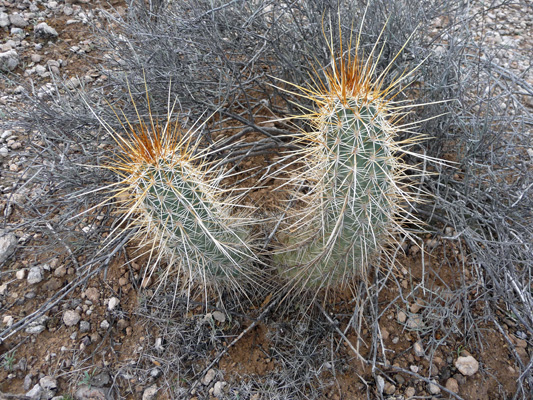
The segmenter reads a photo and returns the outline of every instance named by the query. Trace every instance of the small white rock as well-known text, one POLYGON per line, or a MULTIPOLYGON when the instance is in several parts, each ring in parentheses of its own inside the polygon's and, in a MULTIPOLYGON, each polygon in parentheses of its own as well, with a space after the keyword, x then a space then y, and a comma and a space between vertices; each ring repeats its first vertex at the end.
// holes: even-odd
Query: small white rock
POLYGON ((32 325, 25 329, 26 334, 27 333, 34 334, 39 334, 45 330, 46 329, 44 325, 32 325))
POLYGON ((44 377, 40 379, 39 383, 42 388, 46 390, 56 391, 57 387, 57 380, 50 376, 44 376, 44 377))
POLYGON ((475 374, 479 369, 479 364, 476 359, 469 355, 465 357, 461 356, 455 361, 455 365, 458 370, 462 374, 466 376, 471 376, 475 374))
POLYGON ((223 323, 226 321, 226 317, 225 314, 219 311, 215 311, 212 313, 212 317, 217 321, 221 323, 223 323))
POLYGON ((42 281, 43 279, 43 274, 42 270, 40 266, 36 266, 29 269, 29 274, 28 272, 27 280, 28 284, 36 284, 42 281))
POLYGON ((142 397, 142 400, 150 400, 154 399, 158 391, 157 385, 152 385, 144 390, 142 397))
POLYGON ((218 398, 220 398, 224 397, 224 393, 223 390, 227 383, 223 381, 217 381, 214 386, 213 391, 213 395, 218 398))
POLYGON ((214 369, 209 369, 206 374, 203 378, 201 382, 202 384, 206 386, 210 384, 213 380, 215 378, 216 372, 214 369))
POLYGON ((424 327, 424 323, 421 316, 417 315, 412 315, 407 321, 406 326, 410 329, 416 330, 421 329, 424 327))
POLYGON ((9 17, 8 14, 4 13, 5 12, 0 12, 0 28, 2 28, 6 27, 10 25, 9 17))
POLYGON ((25 394, 25 396, 32 400, 39 400, 42 392, 43 391, 40 385, 38 384, 36 384, 32 389, 25 394))
POLYGON ((78 312, 71 310, 66 310, 63 316, 63 321, 65 325, 70 327, 71 326, 77 325, 81 318, 78 312))
POLYGON ((28 24, 28 22, 24 17, 17 13, 16 13, 9 15, 9 18, 11 25, 19 28, 23 28, 27 26, 28 24))
POLYGON ((423 357, 425 353, 424 349, 420 341, 418 341, 413 345, 413 349, 416 356, 421 357, 423 357))
POLYGON ((383 393, 385 384, 384 378, 379 375, 378 375, 376 379, 376 382, 378 393, 381 394, 383 393))
POLYGON ((118 298, 114 297, 113 297, 109 299, 108 305, 108 309, 111 311, 112 311, 118 306, 119 302, 120 302, 118 298))
POLYGON ((46 22, 41 22, 34 27, 34 33, 36 37, 49 38, 57 37, 58 35, 57 31, 53 28, 49 26, 46 22))
MULTIPOLYGON (((0 265, 9 258, 14 251, 18 242, 16 236, 12 233, 4 234, 4 230, 0 229, 0 265)), ((1 153, 1 148, 0 151, 1 153)))
POLYGON ((3 323, 6 327, 10 327, 12 326, 14 322, 14 318, 13 317, 9 315, 5 315, 3 319, 3 323))
POLYGON ((439 386, 437 385, 435 380, 432 380, 431 383, 428 384, 428 389, 429 393, 435 395, 441 393, 441 390, 439 386))
POLYGON ((25 278, 26 274, 26 270, 25 269, 21 269, 16 272, 16 278, 19 280, 23 280, 25 278))
POLYGON ((101 328, 105 330, 107 330, 108 329, 110 325, 108 321, 107 320, 103 320, 100 325, 101 328))
POLYGON ((404 311, 399 311, 397 315, 397 318, 400 323, 405 323, 407 317, 404 311))

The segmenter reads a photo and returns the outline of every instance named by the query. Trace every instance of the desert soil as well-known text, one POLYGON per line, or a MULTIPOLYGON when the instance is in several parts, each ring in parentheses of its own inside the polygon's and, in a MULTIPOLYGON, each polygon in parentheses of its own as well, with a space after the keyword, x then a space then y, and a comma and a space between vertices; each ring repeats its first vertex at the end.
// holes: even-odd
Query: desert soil
MULTIPOLYGON (((317 367, 315 387, 308 387, 309 394, 319 390, 323 399, 366 399, 366 392, 390 398, 449 398, 451 392, 464 399, 500 399, 513 397, 520 370, 513 354, 518 354, 526 366, 533 352, 533 340, 503 306, 498 321, 513 342, 508 342, 489 319, 483 318, 483 298, 478 296, 479 274, 469 266, 468 258, 450 228, 441 226, 442 235, 429 235, 421 239, 424 251, 413 245, 406 245, 398 258, 398 269, 391 275, 389 288, 381 292, 379 336, 386 361, 382 366, 382 381, 376 380, 374 371, 358 357, 371 358, 372 327, 361 321, 358 329, 352 328, 355 304, 351 290, 339 291, 326 307, 332 325, 315 309, 309 318, 300 318, 294 310, 279 316, 269 315, 254 323, 269 301, 249 306, 239 312, 229 313, 223 308, 206 308, 201 301, 187 313, 170 316, 179 326, 205 325, 211 334, 198 338, 199 358, 191 348, 190 360, 182 362, 191 369, 182 373, 176 370, 163 323, 154 323, 155 304, 149 302, 141 307, 139 302, 153 294, 157 282, 142 281, 142 261, 129 262, 124 255, 116 257, 106 269, 93 276, 28 327, 3 338, 0 344, 0 398, 94 399, 107 398, 149 399, 162 398, 238 398, 234 390, 241 390, 242 398, 255 399, 268 398, 268 376, 279 376, 287 366, 282 359, 283 337, 295 338, 299 321, 319 336, 316 342, 331 348, 335 358, 317 367), (470 323, 461 319, 466 305, 477 314, 477 331, 483 335, 475 338, 463 331, 470 323), (223 349, 251 324, 255 324, 210 368, 206 369, 223 349), (458 316, 454 327, 434 324, 443 314, 448 313, 458 316), (454 297, 460 284, 470 289, 461 296, 454 297)), ((16 51, 18 64, 10 71, 21 82, 43 88, 56 75, 65 78, 74 90, 82 81, 88 85, 100 85, 106 78, 93 63, 102 57, 89 23, 99 7, 123 13, 126 6, 123 1, 76 1, 0 0, 0 16, 8 15, 8 24, 0 28, 1 52, 16 51), (35 37, 35 25, 44 21, 57 32, 57 36, 35 37)), ((25 231, 15 232, 18 243, 15 252, 2 264, 0 287, 0 330, 6 330, 53 298, 77 274, 67 255, 34 254, 25 231)), ((484 14, 474 21, 473 34, 487 41, 487 46, 505 44, 513 48, 498 55, 503 67, 513 69, 519 76, 529 73, 533 14, 527 5, 515 5, 484 14)), ((12 199, 13 185, 31 158, 28 132, 11 130, 3 132, 0 147, 5 149, 1 156, 1 203, 9 225, 23 218, 23 206, 12 199)), ((25 87, 2 80, 0 87, 0 105, 12 107, 21 106, 25 87)), ((128 251, 129 261, 135 256, 133 245, 128 251)), ((291 398, 305 398, 307 393, 295 393, 291 398)))

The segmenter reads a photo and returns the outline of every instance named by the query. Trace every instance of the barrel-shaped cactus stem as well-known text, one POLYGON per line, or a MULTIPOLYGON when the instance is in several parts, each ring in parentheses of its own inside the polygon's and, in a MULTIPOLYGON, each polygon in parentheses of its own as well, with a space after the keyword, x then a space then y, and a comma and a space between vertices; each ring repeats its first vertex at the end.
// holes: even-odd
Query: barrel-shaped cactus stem
POLYGON ((302 289, 334 286, 356 276, 363 276, 366 268, 378 255, 386 252, 399 233, 407 233, 400 221, 414 221, 409 209, 419 199, 409 193, 410 181, 407 174, 416 175, 417 167, 409 166, 403 159, 414 143, 424 140, 422 135, 412 133, 410 138, 398 140, 400 132, 408 132, 408 126, 399 124, 405 114, 405 106, 397 104, 393 100, 405 75, 400 76, 385 85, 386 71, 376 76, 377 64, 372 54, 365 60, 358 54, 357 45, 353 51, 350 43, 350 51, 345 54, 341 46, 339 56, 330 45, 331 61, 328 67, 322 68, 324 79, 317 71, 309 87, 298 87, 300 95, 314 102, 314 109, 306 111, 304 115, 294 117, 307 120, 311 129, 298 133, 302 150, 287 155, 299 163, 285 186, 291 188, 291 201, 296 204, 289 211, 277 234, 277 245, 273 258, 281 275, 289 279, 290 284, 302 289))
POLYGON ((102 120, 100 121, 117 144, 119 150, 106 167, 120 175, 120 180, 112 185, 114 192, 112 199, 119 205, 120 211, 128 222, 128 228, 135 228, 144 255, 148 254, 153 268, 146 270, 150 275, 164 263, 168 267, 162 271, 160 283, 172 276, 187 284, 200 281, 205 286, 223 284, 225 288, 243 291, 242 286, 252 282, 257 285, 257 259, 252 249, 252 228, 250 207, 239 206, 238 201, 242 194, 224 187, 223 182, 227 174, 219 162, 210 161, 210 148, 201 148, 198 131, 203 124, 198 124, 187 130, 183 129, 178 118, 174 114, 174 107, 169 107, 165 121, 157 121, 150 113, 146 121, 141 118, 134 124, 115 113, 121 122, 122 130, 118 133, 102 120))

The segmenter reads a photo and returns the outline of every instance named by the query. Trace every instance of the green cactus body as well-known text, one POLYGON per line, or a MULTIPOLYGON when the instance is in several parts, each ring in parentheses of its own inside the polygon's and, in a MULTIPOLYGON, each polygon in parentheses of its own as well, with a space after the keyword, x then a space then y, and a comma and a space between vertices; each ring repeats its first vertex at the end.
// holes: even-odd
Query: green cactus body
POLYGON ((138 184, 137 193, 142 199, 141 208, 148 224, 171 259, 181 258, 180 262, 192 265, 202 275, 215 278, 233 278, 239 274, 239 269, 253 257, 242 239, 247 237, 243 227, 236 223, 216 198, 213 191, 218 191, 196 167, 185 161, 178 162, 161 160, 157 166, 147 165, 137 179, 138 184))
POLYGON ((275 259, 279 264, 281 273, 289 278, 304 282, 305 286, 312 287, 342 281, 345 277, 359 274, 383 243, 383 239, 394 220, 396 209, 394 198, 396 186, 393 178, 396 160, 391 154, 391 131, 384 108, 378 100, 371 101, 354 97, 343 101, 338 96, 329 99, 319 112, 314 122, 316 139, 312 141, 314 148, 306 159, 308 171, 314 171, 315 179, 308 179, 305 173, 298 176, 308 181, 312 187, 309 193, 300 197, 308 210, 305 214, 307 221, 300 217, 300 230, 281 234, 282 250, 276 254, 275 259), (323 153, 318 158, 316 153, 323 153))

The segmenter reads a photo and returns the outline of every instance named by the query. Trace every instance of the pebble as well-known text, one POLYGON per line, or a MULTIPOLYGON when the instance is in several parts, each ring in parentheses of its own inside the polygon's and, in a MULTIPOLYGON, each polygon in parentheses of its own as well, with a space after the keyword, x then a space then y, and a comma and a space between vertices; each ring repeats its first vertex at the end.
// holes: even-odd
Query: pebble
POLYGON ((432 380, 431 383, 428 384, 428 392, 431 394, 435 395, 441 393, 441 390, 439 386, 437 385, 435 380, 432 380))
POLYGON ((6 327, 10 327, 12 326, 14 322, 14 318, 13 317, 9 315, 5 315, 3 319, 3 323, 6 327))
POLYGON ((27 327, 25 330, 26 333, 35 334, 39 334, 42 332, 46 329, 44 325, 36 324, 38 325, 32 325, 27 327))
POLYGON ((9 152, 9 150, 5 146, 0 148, 0 157, 4 158, 8 156, 9 152))
POLYGON ((45 390, 48 390, 53 391, 57 390, 57 380, 50 376, 43 376, 39 381, 40 386, 45 390))
POLYGON ((421 317, 417 315, 412 315, 407 321, 406 326, 410 329, 416 330, 424 327, 424 323, 423 322, 422 317, 421 317))
POLYGON ((81 318, 77 311, 69 310, 67 310, 63 315, 63 322, 64 322, 66 326, 72 326, 77 325, 81 318))
POLYGON ((118 305, 120 301, 119 300, 119 299, 115 297, 112 297, 109 299, 108 306, 109 311, 113 311, 118 305))
POLYGON ((7 283, 4 283, 0 285, 0 296, 5 296, 7 293, 7 283))
POLYGON ((31 285, 39 283, 43 280, 43 272, 41 267, 40 266, 30 267, 27 278, 27 283, 31 285))
POLYGON ((122 330, 128 327, 129 324, 128 323, 125 319, 120 319, 117 323, 117 328, 120 330, 122 330))
POLYGON ((108 321, 107 320, 103 320, 100 325, 100 328, 104 330, 107 330, 108 329, 110 325, 108 321))
POLYGON ((109 373, 105 371, 103 371, 97 375, 93 376, 91 380, 91 385, 98 387, 103 387, 109 385, 111 382, 111 377, 109 373))
POLYGON ((407 319, 405 312, 401 311, 399 311, 397 315, 398 322, 403 323, 405 323, 407 319))
POLYGON ((24 17, 17 13, 16 13, 9 15, 9 20, 12 26, 20 28, 24 28, 28 25, 28 21, 25 20, 24 17))
POLYGON ((394 375, 394 379, 399 385, 403 385, 405 382, 405 378, 399 374, 395 374, 397 375, 394 375))
POLYGON ((394 394, 396 390, 396 386, 390 383, 391 382, 386 382, 384 386, 384 393, 388 395, 392 395, 394 394))
POLYGON ((16 236, 12 233, 4 234, 4 230, 0 229, 0 264, 4 263, 13 253, 15 251, 17 243, 18 242, 16 236))
POLYGON ((156 395, 158 390, 157 385, 152 385, 144 390, 142 397, 142 400, 150 400, 154 399, 156 395))
POLYGON ((202 384, 206 386, 210 384, 213 380, 215 378, 216 372, 214 369, 209 369, 203 378, 201 382, 202 384))
POLYGON ((24 377, 23 386, 24 391, 29 391, 30 388, 32 384, 32 373, 28 374, 24 377))
POLYGON ((376 384, 378 393, 381 394, 383 393, 385 382, 383 377, 379 375, 376 378, 376 384))
POLYGON ((387 329, 382 328, 381 331, 381 339, 385 341, 389 338, 390 334, 387 329))
POLYGON ((62 265, 57 268, 56 268, 54 272, 54 276, 59 277, 63 277, 66 275, 67 271, 66 267, 63 265, 62 265))
POLYGON ((39 63, 41 60, 42 59, 41 55, 37 54, 32 54, 31 57, 31 61, 35 63, 39 63))
POLYGON ((226 317, 225 314, 219 311, 215 311, 212 313, 212 317, 217 321, 221 323, 223 323, 226 321, 226 317))
POLYGON ((415 396, 416 392, 414 388, 412 387, 407 387, 405 391, 405 396, 407 399, 411 397, 415 396))
POLYGON ((43 22, 41 22, 34 27, 34 33, 36 37, 41 38, 54 38, 58 36, 58 34, 56 30, 48 25, 47 23, 43 22))
POLYGON ((459 386, 457 380, 454 379, 454 378, 450 378, 446 381, 445 385, 446 389, 447 389, 454 393, 459 393, 459 386))
POLYGON ((221 381, 217 381, 214 386, 213 391, 213 395, 218 398, 220 398, 224 397, 224 393, 223 390, 224 388, 227 384, 227 382, 221 381))
POLYGON ((424 349, 420 341, 418 341, 413 345, 413 349, 416 356, 421 357, 423 357, 425 353, 424 349))
POLYGON ((21 269, 16 272, 16 278, 19 280, 23 280, 25 278, 26 274, 26 270, 25 269, 21 269))
POLYGON ((41 396, 42 391, 43 391, 40 385, 38 384, 36 384, 32 389, 25 394, 26 397, 32 400, 39 400, 41 396))
POLYGON ((100 388, 86 386, 84 385, 77 390, 74 395, 75 400, 106 400, 107 398, 106 394, 104 390, 100 388))
POLYGON ((418 300, 410 306, 410 311, 415 314, 419 312, 423 306, 423 302, 420 300, 418 300))
MULTIPOLYGON (((65 84, 68 89, 74 89, 80 86, 80 82, 79 78, 75 77, 73 77, 68 80, 67 80, 65 84)), ((90 229, 89 227, 85 227, 85 228, 89 228, 90 229)), ((86 233, 88 233, 87 231, 86 233)))
POLYGON ((84 292, 84 293, 87 298, 88 299, 94 303, 96 303, 99 301, 100 295, 100 294, 97 288, 93 287, 89 288, 84 292))
POLYGON ((20 38, 26 37, 25 36, 25 31, 21 28, 16 27, 12 27, 11 30, 11 35, 16 36, 20 38))
POLYGON ((4 13, 5 12, 0 12, 0 28, 8 27, 10 23, 8 14, 4 13))
POLYGON ((479 368, 479 363, 474 357, 470 356, 465 357, 461 356, 454 362, 456 367, 460 373, 466 376, 471 376, 475 374, 479 368))
POLYGON ((90 323, 87 321, 81 321, 80 324, 80 332, 85 333, 90 331, 90 323))

